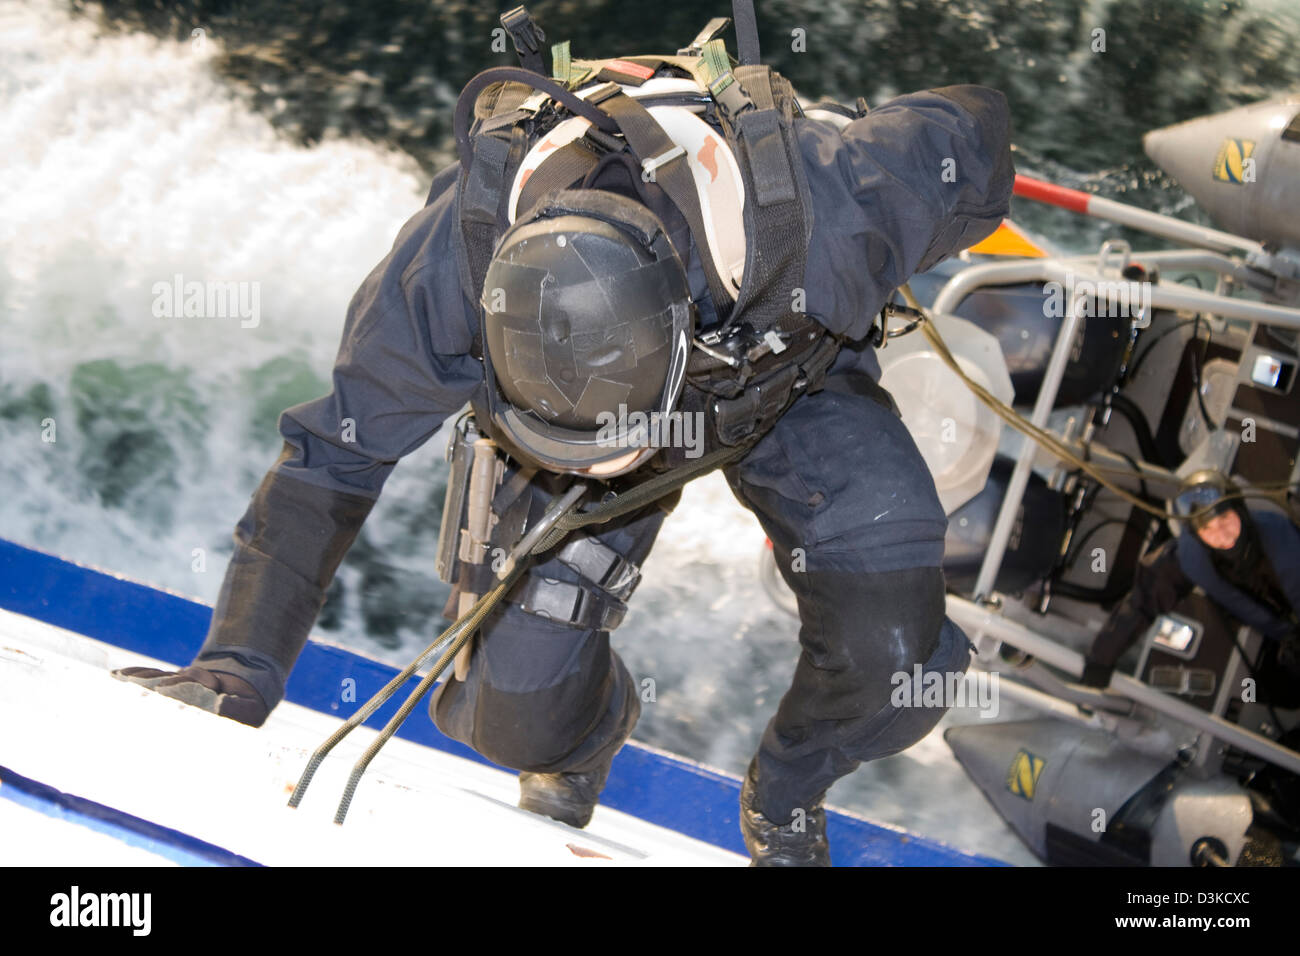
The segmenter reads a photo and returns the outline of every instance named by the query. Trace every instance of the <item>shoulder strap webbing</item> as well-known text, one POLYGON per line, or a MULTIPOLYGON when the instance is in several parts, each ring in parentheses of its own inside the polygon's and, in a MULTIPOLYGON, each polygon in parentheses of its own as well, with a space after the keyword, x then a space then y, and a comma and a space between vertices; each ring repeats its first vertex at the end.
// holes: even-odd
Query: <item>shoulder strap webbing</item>
MULTIPOLYGON (((699 252, 699 259, 705 271, 713 304, 719 315, 726 315, 731 303, 731 295, 717 272, 708 246, 701 208, 693 176, 685 159, 685 151, 673 142, 646 109, 632 97, 619 92, 602 101, 601 107, 615 119, 635 157, 640 161, 647 177, 663 189, 684 217, 699 252)), ((687 250, 678 250, 685 262, 687 250)))
MULTIPOLYGON (((456 196, 456 214, 464 241, 457 244, 457 259, 465 295, 476 310, 484 279, 496 241, 505 224, 511 174, 522 159, 527 144, 520 122, 530 114, 523 106, 534 91, 546 93, 577 115, 582 115, 599 128, 612 132, 618 128, 613 118, 577 96, 548 77, 516 67, 495 67, 478 73, 461 92, 455 111, 454 130, 462 170, 456 196)), ((475 357, 482 357, 481 331, 475 334, 470 350, 475 357)))
MULTIPOLYGON (((747 240, 745 273, 739 298, 726 321, 727 326, 746 321, 761 334, 769 330, 785 333, 807 328, 814 320, 794 310, 795 290, 802 285, 808 244, 812 233, 812 212, 804 168, 793 127, 795 93, 787 80, 764 65, 733 66, 722 41, 716 38, 703 43, 700 54, 662 57, 663 61, 685 70, 714 97, 728 144, 740 165, 746 198, 743 208, 747 240)), ((600 61, 582 61, 584 66, 599 68, 600 61)))
POLYGON ((759 331, 791 331, 805 327, 812 320, 796 309, 796 290, 803 285, 807 249, 812 233, 811 204, 803 164, 793 128, 793 92, 788 81, 765 66, 738 66, 732 73, 752 108, 743 107, 728 117, 732 128, 729 137, 741 169, 747 199, 743 211, 747 236, 757 241, 747 254, 744 281, 733 316, 740 316, 759 331))
MULTIPOLYGON (((558 149, 531 173, 521 191, 517 204, 516 218, 522 218, 546 193, 570 188, 582 180, 599 162, 597 154, 583 144, 580 137, 558 149)), ((511 183, 505 183, 508 189, 511 183)))
MULTIPOLYGON (((505 83, 499 90, 485 89, 482 102, 475 106, 476 115, 482 110, 471 146, 471 161, 463 164, 456 194, 455 216, 461 230, 462 242, 456 244, 458 265, 464 293, 476 311, 486 272, 504 219, 509 171, 521 160, 525 144, 519 121, 529 114, 519 107, 531 92, 529 87, 515 83, 505 83)), ((482 343, 477 322, 470 352, 478 359, 482 354, 482 343)))
POLYGON ((733 0, 732 5, 739 59, 742 65, 758 65, 760 61, 760 51, 755 11, 752 0, 733 0))

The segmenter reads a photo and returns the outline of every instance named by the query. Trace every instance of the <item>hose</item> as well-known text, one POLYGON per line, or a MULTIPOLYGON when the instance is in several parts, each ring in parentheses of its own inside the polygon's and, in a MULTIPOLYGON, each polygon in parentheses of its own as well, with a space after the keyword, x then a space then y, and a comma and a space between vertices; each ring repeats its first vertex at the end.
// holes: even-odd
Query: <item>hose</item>
POLYGON ((466 615, 459 620, 455 626, 457 633, 430 672, 422 680, 353 767, 335 815, 334 823, 341 825, 344 821, 353 796, 363 774, 380 750, 396 732, 483 621, 528 567, 526 563, 519 563, 508 576, 481 598, 466 615))
POLYGON ((1146 417, 1137 404, 1125 395, 1115 393, 1110 396, 1111 407, 1125 418, 1131 426, 1141 454, 1144 460, 1166 467, 1169 467, 1159 452, 1146 417))
MULTIPOLYGON (((961 367, 939 335, 934 323, 931 319, 923 323, 922 331, 941 359, 975 395, 1006 423, 1056 456, 1089 476, 1122 499, 1140 510, 1164 520, 1191 521, 1209 516, 1217 505, 1211 505, 1185 516, 1176 515, 1163 508, 1151 504, 1105 477, 1103 473, 1112 469, 1086 461, 1052 433, 1030 423, 973 379, 961 367)), ((1282 490, 1293 486, 1289 483, 1263 484, 1225 497, 1263 497, 1278 503, 1289 512, 1282 490)), ((898 289, 910 307, 930 317, 915 297, 907 283, 898 289)))

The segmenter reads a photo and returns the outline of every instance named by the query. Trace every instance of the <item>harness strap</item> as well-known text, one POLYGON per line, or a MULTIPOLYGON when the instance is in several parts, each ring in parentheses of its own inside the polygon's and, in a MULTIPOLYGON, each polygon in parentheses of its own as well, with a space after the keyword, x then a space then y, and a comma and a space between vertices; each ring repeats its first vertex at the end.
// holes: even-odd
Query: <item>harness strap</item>
MULTIPOLYGON (((476 138, 474 148, 476 160, 462 174, 456 197, 456 214, 462 234, 462 242, 456 244, 458 264, 464 293, 477 312, 479 307, 476 290, 481 290, 495 245, 498 228, 498 205, 504 184, 506 161, 510 151, 509 144, 498 136, 483 135, 476 138)), ((480 323, 475 322, 471 351, 475 358, 481 358, 483 353, 480 323)))
POLYGON ((459 159, 463 168, 468 167, 474 158, 470 133, 479 94, 494 84, 510 81, 544 93, 559 102, 576 115, 582 116, 599 128, 608 132, 617 131, 617 125, 610 116, 548 77, 516 67, 491 67, 474 76, 462 91, 458 99, 454 116, 454 129, 459 159))
POLYGON ((807 327, 812 320, 794 308, 796 290, 803 285, 806 254, 812 231, 810 199, 792 123, 793 91, 787 82, 764 66, 738 67, 733 73, 752 105, 729 117, 734 129, 734 144, 748 197, 743 210, 747 235, 756 238, 747 251, 744 283, 733 316, 741 316, 761 334, 771 329, 788 333, 807 327))
POLYGON ((579 575, 583 580, 577 584, 555 580, 532 571, 515 599, 523 611, 576 627, 612 630, 619 626, 627 610, 626 602, 640 581, 640 568, 592 536, 572 536, 556 555, 557 559, 579 575))
POLYGON ((732 7, 740 63, 747 65, 756 65, 760 63, 760 50, 755 11, 752 0, 733 0, 732 7))
MULTIPOLYGON (((533 91, 530 73, 514 68, 496 68, 480 74, 471 83, 483 80, 477 94, 468 97, 468 86, 457 104, 457 124, 465 123, 465 143, 470 149, 470 162, 463 162, 455 201, 455 216, 460 227, 463 241, 456 244, 458 265, 464 294, 475 310, 499 232, 505 220, 511 174, 521 160, 527 144, 521 121, 532 114, 526 104, 533 91), (491 81, 504 70, 507 76, 524 77, 529 82, 491 81), (469 125, 476 120, 479 126, 471 141, 468 135, 469 125)), ((476 358, 482 358, 483 348, 480 323, 476 323, 470 353, 476 358)))
POLYGON ((543 163, 529 175, 520 193, 516 209, 516 218, 521 219, 547 193, 568 189, 586 177, 597 165, 599 161, 595 153, 583 144, 579 138, 558 149, 543 163))
MULTIPOLYGON (((620 624, 626 612, 626 601, 639 582, 640 568, 590 536, 572 538, 557 554, 557 558, 594 586, 563 582, 532 573, 514 595, 514 600, 524 611, 576 627, 612 630, 620 624)), ((533 547, 531 553, 540 554, 558 546, 571 532, 580 528, 604 523, 657 502, 662 503, 692 479, 741 457, 752 445, 747 444, 736 448, 725 448, 682 466, 642 481, 617 496, 610 496, 584 513, 571 512, 559 520, 533 547)))
POLYGON ((631 96, 618 92, 602 102, 601 107, 615 119, 634 155, 643 164, 643 177, 663 188, 685 219, 699 253, 699 258, 706 275, 711 298, 719 315, 728 314, 733 299, 730 292, 717 272, 709 247, 696 187, 683 150, 673 142, 649 112, 631 96))

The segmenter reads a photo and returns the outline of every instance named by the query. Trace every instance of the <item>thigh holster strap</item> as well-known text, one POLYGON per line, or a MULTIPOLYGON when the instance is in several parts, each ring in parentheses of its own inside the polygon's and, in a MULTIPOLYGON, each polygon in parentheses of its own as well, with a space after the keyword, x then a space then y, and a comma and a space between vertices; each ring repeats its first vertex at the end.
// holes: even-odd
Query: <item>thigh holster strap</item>
POLYGON ((530 574, 525 580, 517 600, 523 611, 561 623, 586 629, 613 630, 620 624, 626 612, 626 603, 611 595, 580 584, 574 584, 530 574))
POLYGON ((558 560, 576 572, 582 578, 621 602, 626 601, 639 583, 640 573, 639 567, 596 539, 588 536, 577 536, 565 545, 557 554, 558 560))

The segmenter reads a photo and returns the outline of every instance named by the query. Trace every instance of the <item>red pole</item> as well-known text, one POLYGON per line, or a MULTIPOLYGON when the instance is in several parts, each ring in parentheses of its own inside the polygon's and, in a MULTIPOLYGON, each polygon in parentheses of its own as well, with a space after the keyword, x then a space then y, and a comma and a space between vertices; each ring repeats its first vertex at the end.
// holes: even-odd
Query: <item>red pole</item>
POLYGON ((1015 177, 1014 194, 1032 200, 1064 208, 1077 213, 1087 214, 1089 203, 1092 197, 1087 193, 1053 184, 1017 173, 1015 177))

